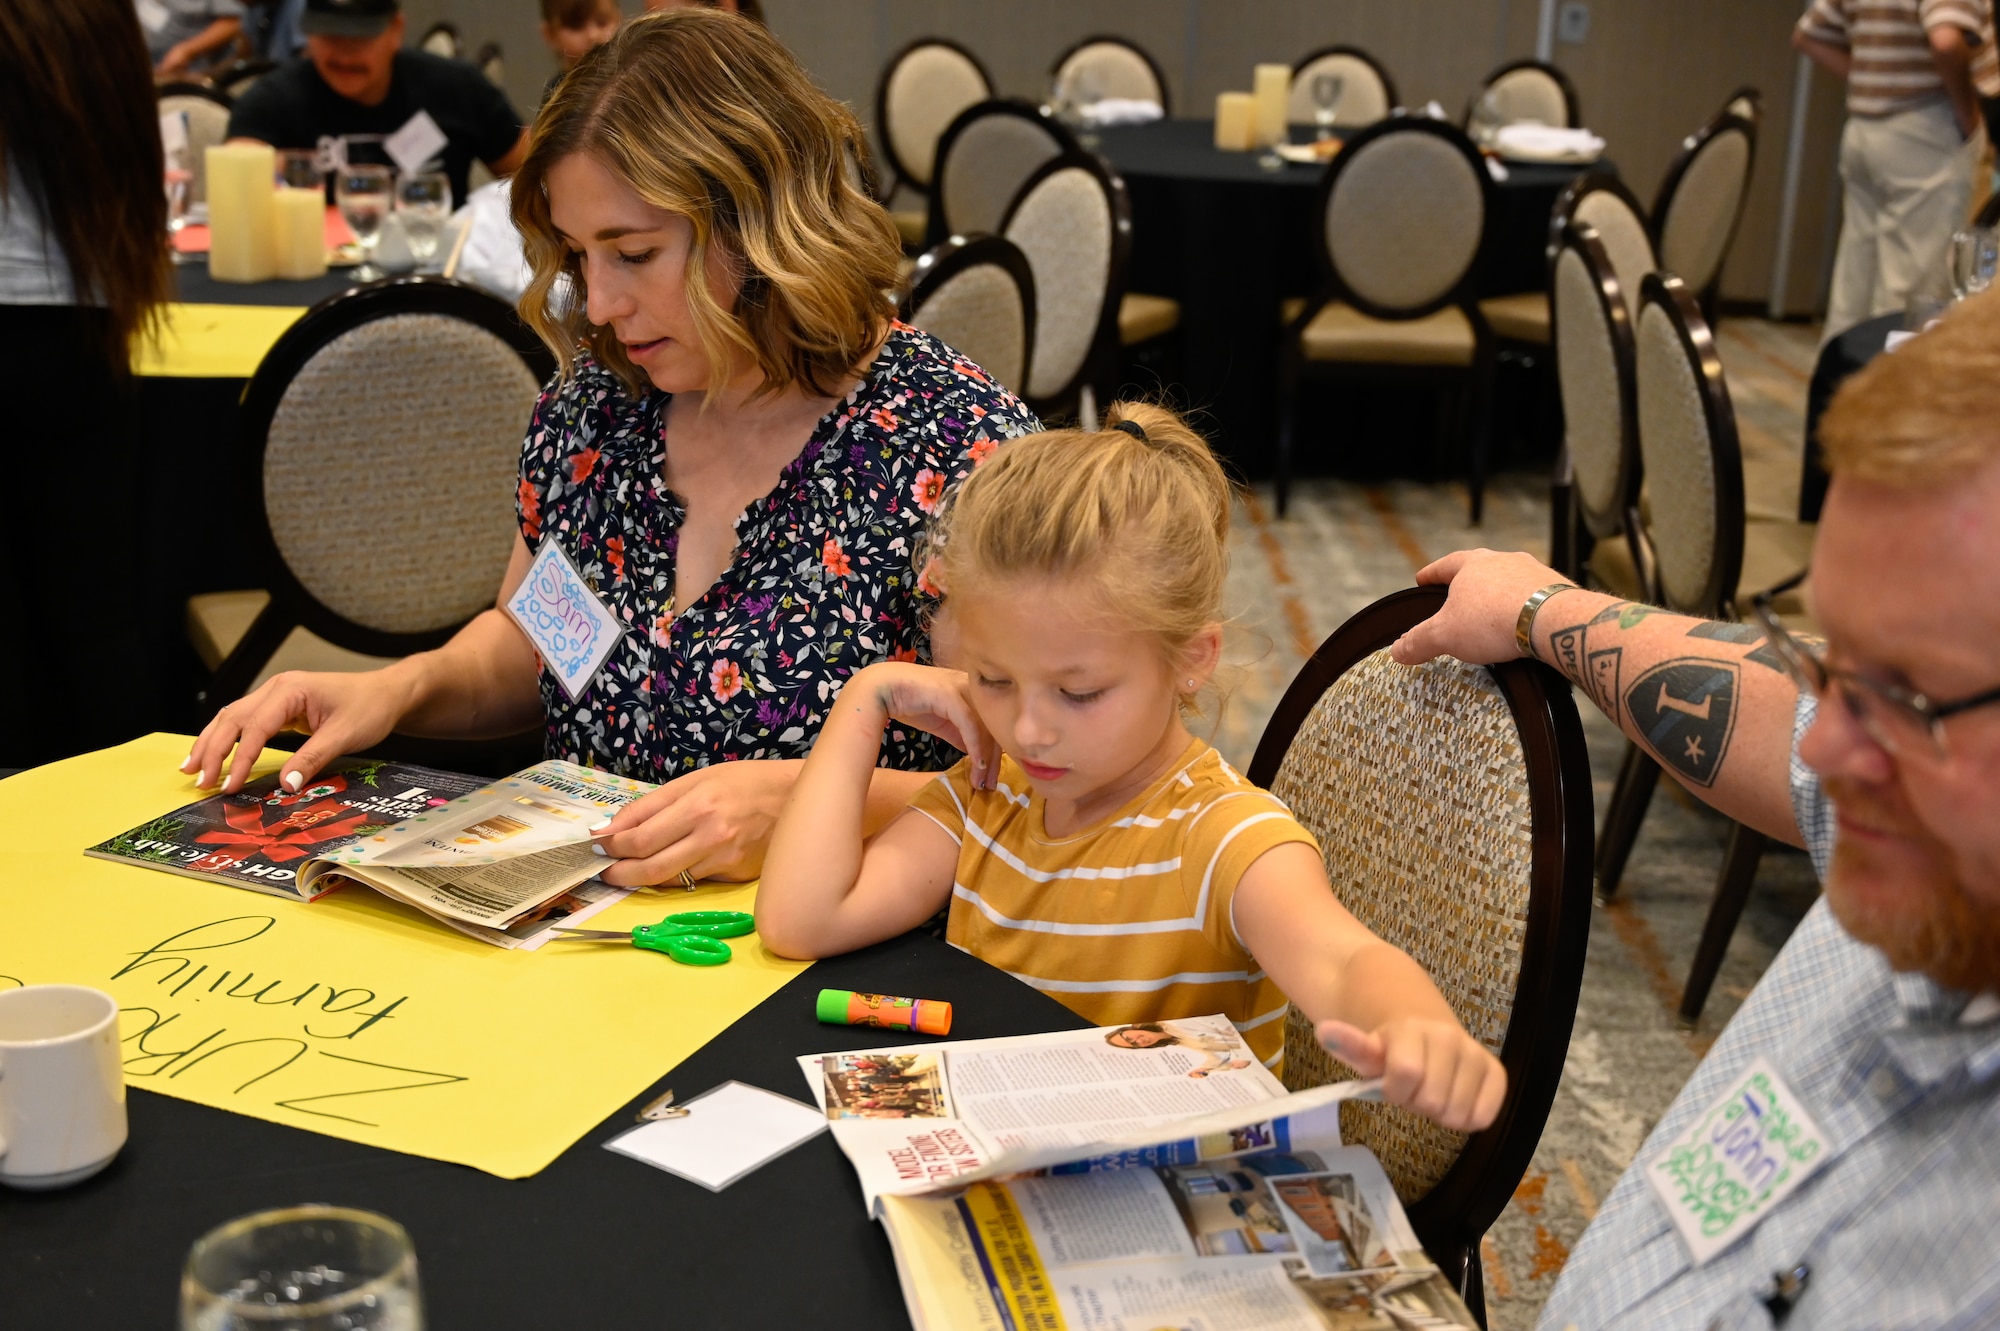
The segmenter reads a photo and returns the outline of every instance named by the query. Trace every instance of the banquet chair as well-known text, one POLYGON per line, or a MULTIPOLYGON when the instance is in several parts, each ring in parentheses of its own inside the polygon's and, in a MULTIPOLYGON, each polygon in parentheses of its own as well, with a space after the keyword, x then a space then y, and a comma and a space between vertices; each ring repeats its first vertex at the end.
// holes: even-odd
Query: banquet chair
POLYGON ((1312 80, 1321 75, 1333 75, 1343 80, 1343 89, 1335 113, 1335 124, 1349 126, 1366 126, 1386 117, 1398 103, 1394 85, 1386 69, 1372 56, 1355 46, 1335 45, 1306 54, 1294 67, 1287 104, 1287 119, 1292 124, 1316 124, 1312 80))
POLYGON ((1000 233, 1003 217, 1029 177, 1048 160, 1081 149, 1073 133, 1046 108, 1017 98, 985 100, 958 113, 937 141, 929 200, 927 245, 934 246, 953 234, 1000 233))
POLYGON ((1762 114, 1762 92, 1754 86, 1744 85, 1735 91, 1726 99, 1723 109, 1724 113, 1737 116, 1749 122, 1754 129, 1761 128, 1762 114))
MULTIPOLYGON (((1340 1109, 1342 1138, 1372 1148, 1395 1187, 1422 1245, 1485 1325, 1479 1243, 1520 1184, 1546 1124, 1566 1057, 1580 990, 1590 919, 1591 779, 1583 732, 1570 688, 1548 667, 1520 659, 1485 668, 1443 658, 1415 669, 1394 664, 1386 650, 1400 634, 1444 607, 1446 588, 1418 587, 1395 593, 1358 612, 1329 637, 1299 671, 1271 717, 1247 772, 1252 783, 1269 788, 1317 838, 1339 902, 1378 935, 1408 952, 1429 973, 1465 1028, 1500 1059, 1508 1074, 1506 1097, 1492 1126, 1470 1135, 1453 1132, 1402 1108, 1350 1101, 1340 1109)), ((1286 1015, 1284 1084, 1295 1091, 1357 1075, 1318 1045, 1312 1023, 1294 1007, 1286 1015)))
POLYGON ((504 88, 506 79, 503 48, 499 42, 489 41, 482 45, 472 62, 489 82, 498 87, 504 88))
POLYGON ((1469 125, 1478 102, 1490 93, 1503 124, 1533 122, 1560 128, 1580 128, 1583 124, 1576 92, 1567 75, 1554 65, 1531 59, 1522 59, 1503 64, 1490 73, 1468 103, 1463 123, 1469 125))
POLYGON ((1553 344, 1565 426, 1562 456, 1569 472, 1562 511, 1554 512, 1553 566, 1577 583, 1591 583, 1628 600, 1650 600, 1651 585, 1639 533, 1638 505, 1641 471, 1637 437, 1634 355, 1631 315, 1616 274, 1594 227, 1575 219, 1565 226, 1551 269, 1553 344))
MULTIPOLYGON (((1630 313, 1636 317, 1637 292, 1644 277, 1658 267, 1645 209, 1619 178, 1607 172, 1588 172, 1572 180, 1558 196, 1551 212, 1548 253, 1553 260, 1563 228, 1573 220, 1592 226, 1612 263, 1630 313)), ((1506 341, 1542 346, 1550 343, 1550 305, 1547 291, 1528 291, 1486 298, 1479 306, 1496 336, 1506 341)))
POLYGON ((1118 352, 1118 310, 1131 243, 1130 207, 1123 182, 1100 157, 1078 149, 1047 161, 1022 185, 999 230, 1025 254, 1033 274, 1036 325, 1023 398, 1042 420, 1075 419, 1083 429, 1096 429, 1098 401, 1109 401, 1118 352))
MULTIPOLYGON (((927 200, 932 191, 937 151, 945 131, 966 108, 993 97, 992 83, 983 66, 971 52, 953 43, 937 38, 922 38, 899 50, 885 65, 877 90, 875 122, 889 169, 881 197, 886 204, 898 185, 905 185, 927 200)), ((925 244, 929 216, 925 209, 891 211, 906 245, 925 244)))
POLYGON ((1651 212, 1660 267, 1677 275, 1694 291, 1711 328, 1715 327, 1722 271, 1745 206, 1753 166, 1757 128, 1754 121, 1725 110, 1687 139, 1664 177, 1651 212))
POLYGON ((197 594, 186 606, 190 641, 212 674, 202 697, 206 715, 285 669, 362 671, 440 644, 493 602, 518 536, 513 505, 521 432, 554 360, 506 303, 471 286, 439 278, 410 277, 356 288, 322 301, 288 329, 268 352, 246 386, 233 461, 250 502, 237 562, 264 581, 261 589, 197 594))
POLYGON ((192 175, 188 197, 188 203, 205 202, 205 149, 225 142, 233 102, 229 95, 203 83, 176 81, 159 85, 158 108, 161 114, 186 113, 188 134, 188 168, 192 175))
POLYGON ((1115 98, 1154 102, 1165 115, 1171 115, 1171 101, 1166 78, 1156 61, 1138 45, 1121 37, 1103 35, 1086 38, 1062 53, 1051 68, 1051 103, 1056 106, 1083 104, 1106 98, 1115 98))
POLYGON ((436 56, 451 59, 460 58, 462 47, 461 36, 456 26, 452 22, 440 20, 434 23, 425 32, 418 44, 419 49, 436 56))
POLYGON ((1012 242, 1000 236, 982 235, 970 238, 954 236, 916 261, 907 290, 899 302, 899 316, 907 323, 932 334, 977 365, 998 384, 1020 395, 1033 360, 1036 307, 1034 276, 1027 256, 1012 242))
POLYGON ((1477 263, 1491 207, 1491 180, 1479 153, 1461 131, 1443 121, 1399 114, 1356 133, 1328 168, 1319 187, 1316 255, 1319 287, 1310 299, 1284 301, 1279 444, 1276 463, 1276 511, 1285 514, 1297 441, 1299 381, 1308 373, 1346 377, 1447 379, 1456 389, 1456 406, 1442 419, 1456 419, 1470 462, 1470 516, 1475 524, 1482 516, 1494 343, 1473 297, 1477 263))
MULTIPOLYGON (((1804 606, 1792 591, 1811 559, 1812 524, 1746 518, 1740 445, 1733 410, 1713 336, 1688 285, 1672 273, 1654 273, 1645 280, 1634 334, 1638 436, 1646 483, 1640 513, 1652 568, 1654 601, 1676 612, 1708 619, 1735 620, 1757 590, 1785 588, 1787 598, 1776 603, 1788 618, 1804 620, 1804 606)), ((1745 902, 1766 842, 1764 834, 1735 823, 1730 833, 1718 884, 1680 1005, 1682 1022, 1696 1023, 1745 902)), ((1598 896, 1606 901, 1614 894, 1660 773, 1659 764, 1629 742, 1598 845, 1598 896)), ((1683 781, 1706 785, 1699 773, 1682 770, 1683 781)))
POLYGON ((233 99, 239 98, 260 79, 277 67, 277 62, 267 57, 251 57, 235 61, 227 67, 211 76, 213 85, 233 99))

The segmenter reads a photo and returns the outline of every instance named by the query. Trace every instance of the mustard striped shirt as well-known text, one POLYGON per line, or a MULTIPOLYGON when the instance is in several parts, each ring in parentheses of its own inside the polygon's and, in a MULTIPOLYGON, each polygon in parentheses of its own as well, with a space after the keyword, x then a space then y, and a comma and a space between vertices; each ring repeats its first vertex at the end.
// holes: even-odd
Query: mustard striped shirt
POLYGON ((966 761, 924 786, 910 804, 952 834, 960 848, 946 930, 947 941, 1039 988, 1099 1026, 1226 1013, 1266 1066, 1280 1066, 1287 1000, 1238 939, 1230 911, 1236 886, 1247 868, 1267 850, 1291 842, 1317 845, 1279 800, 1240 777, 1208 743, 1193 739, 1169 773, 1106 820, 1064 838, 1045 833, 1045 802, 1012 759, 1003 757, 996 790, 973 790, 966 761))

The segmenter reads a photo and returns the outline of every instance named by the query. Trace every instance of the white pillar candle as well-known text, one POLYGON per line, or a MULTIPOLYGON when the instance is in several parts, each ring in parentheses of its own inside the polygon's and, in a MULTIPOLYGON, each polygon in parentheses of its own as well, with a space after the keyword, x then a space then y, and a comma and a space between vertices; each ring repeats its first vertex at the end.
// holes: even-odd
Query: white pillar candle
POLYGON ((273 208, 275 153, 268 144, 226 143, 205 149, 206 185, 210 219, 210 275, 219 281, 254 282, 268 280, 274 273, 274 227, 273 208))
POLYGON ((1287 114, 1291 75, 1290 67, 1282 64, 1259 64, 1254 67, 1253 90, 1256 146, 1265 147, 1286 141, 1288 137, 1287 114))
POLYGON ((327 270, 325 235, 325 204, 323 191, 316 188, 282 187, 276 190, 273 200, 275 223, 275 272, 278 277, 288 279, 309 279, 323 276, 327 270))
POLYGON ((1254 127, 1253 100, 1251 94, 1238 91, 1219 94, 1216 101, 1215 128, 1215 146, 1222 151, 1248 151, 1251 147, 1254 127))

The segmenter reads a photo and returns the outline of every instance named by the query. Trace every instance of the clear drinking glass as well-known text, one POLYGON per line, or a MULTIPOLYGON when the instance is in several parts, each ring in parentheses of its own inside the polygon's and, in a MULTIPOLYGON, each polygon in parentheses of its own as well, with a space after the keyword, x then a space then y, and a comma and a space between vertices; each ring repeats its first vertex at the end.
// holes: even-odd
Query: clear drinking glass
POLYGON ((1344 79, 1342 75, 1322 73, 1313 77, 1311 88, 1315 109, 1316 138, 1322 141, 1332 138, 1338 105, 1344 92, 1344 79))
POLYGON ((412 256, 419 268, 425 267, 436 254, 443 225, 449 215, 452 197, 449 179, 444 172, 421 172, 398 179, 395 190, 395 206, 402 220, 412 256))
POLYGON ((1492 145, 1505 122, 1505 116, 1494 93, 1489 89, 1481 94, 1474 105, 1468 126, 1469 137, 1479 146, 1488 147, 1492 145))
POLYGON ((362 249, 365 261, 351 274, 356 282, 368 282, 381 278, 386 274, 372 262, 375 247, 379 243, 383 219, 392 205, 394 174, 389 167, 371 164, 350 164, 336 172, 336 203, 362 249))
POLYGON ((1991 285, 2000 266, 2000 229, 1974 226, 1956 231, 1951 238, 1949 252, 1949 271, 1954 300, 1961 300, 1985 290, 1991 285))
POLYGON ((168 167, 164 174, 164 186, 167 203, 167 228, 170 234, 178 232, 185 228, 192 184, 192 171, 177 167, 168 167))
POLYGON ((242 1216, 211 1231, 193 1244, 182 1275, 179 1331, 422 1331, 423 1320, 415 1254, 406 1231, 389 1218, 367 1211, 321 1205, 306 1205, 242 1216))
POLYGON ((309 149, 282 149, 276 153, 276 184, 289 188, 316 188, 325 190, 326 170, 318 151, 309 149))

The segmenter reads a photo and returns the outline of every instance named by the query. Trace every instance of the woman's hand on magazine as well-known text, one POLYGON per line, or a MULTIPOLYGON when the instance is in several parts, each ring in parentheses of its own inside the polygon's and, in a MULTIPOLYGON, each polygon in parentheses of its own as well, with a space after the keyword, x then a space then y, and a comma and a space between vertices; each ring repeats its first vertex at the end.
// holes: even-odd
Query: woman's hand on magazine
POLYGON ((693 879, 752 880, 760 875, 772 831, 797 778, 801 763, 791 760, 744 760, 715 763, 674 779, 628 804, 593 834, 600 852, 617 860, 600 875, 606 883, 624 888, 675 883, 684 871, 693 879))
POLYGON ((1411 1109, 1454 1131, 1472 1132, 1492 1124, 1506 1092, 1506 1071, 1497 1059, 1454 1021, 1404 1019, 1387 1022, 1370 1032, 1337 1020, 1321 1021, 1315 1030, 1321 1044, 1365 1077, 1382 1077, 1384 1101, 1411 1109))
POLYGON ((408 705, 401 685, 386 672, 293 672, 280 673, 246 696, 222 708, 203 730, 179 770, 195 776, 198 788, 207 789, 219 784, 224 794, 240 791, 269 738, 280 731, 299 731, 311 736, 281 768, 281 784, 295 792, 333 758, 377 745, 393 731, 408 705))

